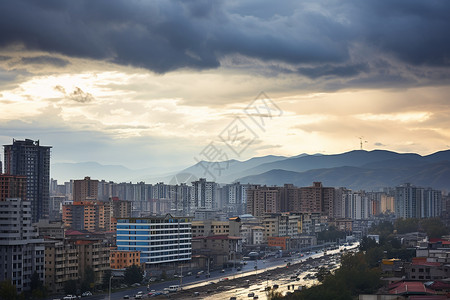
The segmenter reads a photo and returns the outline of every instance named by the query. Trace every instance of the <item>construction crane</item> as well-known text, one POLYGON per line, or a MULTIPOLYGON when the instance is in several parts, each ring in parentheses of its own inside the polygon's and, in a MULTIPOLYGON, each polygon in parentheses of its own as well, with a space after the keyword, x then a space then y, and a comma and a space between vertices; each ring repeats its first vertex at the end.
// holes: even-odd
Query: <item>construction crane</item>
POLYGON ((363 145, 364 143, 368 143, 368 141, 363 139, 365 138, 362 136, 360 138, 359 136, 360 144, 360 150, 363 150, 363 145))

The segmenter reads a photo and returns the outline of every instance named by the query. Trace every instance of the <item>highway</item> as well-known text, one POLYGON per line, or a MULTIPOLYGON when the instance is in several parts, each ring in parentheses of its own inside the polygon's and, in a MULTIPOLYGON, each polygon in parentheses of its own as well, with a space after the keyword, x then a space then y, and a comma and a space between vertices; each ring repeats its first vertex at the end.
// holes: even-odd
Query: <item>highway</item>
MULTIPOLYGON (((237 278, 251 274, 256 274, 286 265, 288 262, 292 264, 298 263, 306 260, 309 258, 318 258, 324 255, 322 251, 318 251, 318 253, 304 254, 302 258, 298 253, 290 257, 276 258, 272 258, 261 260, 253 260, 247 261, 247 264, 242 266, 240 271, 233 269, 225 269, 225 273, 221 273, 221 270, 215 270, 210 272, 210 276, 208 279, 204 273, 198 279, 194 274, 190 276, 184 276, 182 280, 182 285, 183 289, 187 289, 194 288, 199 286, 211 284, 211 282, 217 282, 221 279, 226 278, 232 279, 237 278)), ((88 297, 84 297, 81 299, 92 300, 117 300, 124 299, 124 296, 128 295, 130 299, 134 299, 134 295, 141 291, 145 294, 144 299, 148 299, 147 295, 148 291, 146 286, 142 286, 135 288, 111 293, 110 299, 108 294, 95 295, 88 297)), ((180 279, 174 279, 162 282, 156 282, 150 285, 150 290, 154 290, 160 292, 172 285, 180 285, 180 279)), ((257 289, 262 288, 258 284, 250 286, 249 289, 241 290, 241 294, 253 289, 257 289)), ((336 250, 328 251, 328 254, 337 253, 346 246, 342 246, 336 250)), ((218 297, 215 294, 208 297, 215 300, 220 299, 226 299, 222 297, 218 297)), ((296 282, 297 287, 299 284, 308 285, 308 282, 296 282)), ((229 293, 223 292, 224 295, 229 298, 229 293)), ((352 247, 353 249, 359 245, 355 243, 352 247)), ((51 299, 61 299, 57 297, 48 298, 51 299)), ((273 284, 273 279, 269 282, 273 284)))

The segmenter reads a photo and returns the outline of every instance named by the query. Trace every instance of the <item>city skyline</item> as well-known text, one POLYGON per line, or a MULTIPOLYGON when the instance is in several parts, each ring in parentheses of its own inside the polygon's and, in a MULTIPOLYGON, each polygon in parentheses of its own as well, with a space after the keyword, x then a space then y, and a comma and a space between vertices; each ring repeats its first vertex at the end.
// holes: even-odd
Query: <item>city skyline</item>
POLYGON ((338 1, 321 1, 285 2, 281 5, 268 2, 162 2, 142 3, 125 1, 92 3, 62 1, 57 4, 50 2, 5 1, 0 4, 0 17, 3 21, 0 31, 0 143, 9 145, 13 138, 39 140, 45 145, 52 145, 52 163, 97 161, 102 164, 119 164, 133 169, 150 168, 158 175, 193 165, 201 152, 211 143, 228 150, 226 158, 242 160, 265 155, 334 154, 362 148, 366 150, 380 149, 427 154, 450 148, 449 63, 450 44, 447 35, 450 25, 446 12, 450 11, 449 3, 434 1, 409 1, 393 3, 389 1, 369 1, 362 3, 342 3, 338 1), (231 152, 221 137, 237 117, 243 118, 255 138, 243 151, 231 152), (244 111, 262 93, 278 108, 276 116, 266 118, 263 128, 252 122, 244 111))

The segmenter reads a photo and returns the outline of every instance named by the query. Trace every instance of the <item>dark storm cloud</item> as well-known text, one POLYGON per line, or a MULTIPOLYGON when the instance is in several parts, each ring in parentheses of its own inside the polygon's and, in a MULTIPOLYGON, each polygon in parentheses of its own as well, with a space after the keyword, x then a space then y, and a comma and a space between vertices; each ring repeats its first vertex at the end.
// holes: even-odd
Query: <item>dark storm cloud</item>
POLYGON ((69 61, 60 58, 49 56, 36 56, 34 57, 25 57, 21 58, 21 62, 25 64, 33 64, 52 65, 58 67, 63 67, 69 64, 69 61))
POLYGON ((369 66, 366 64, 349 64, 347 65, 325 65, 314 67, 310 67, 298 68, 297 71, 301 74, 314 79, 319 77, 332 75, 340 77, 351 77, 360 74, 360 73, 369 71, 369 66))
MULTIPOLYGON (((32 50, 37 50, 77 57, 106 60, 121 64, 145 68, 161 73, 182 68, 204 69, 218 67, 224 57, 237 54, 266 61, 275 61, 295 66, 299 73, 311 78, 326 76, 352 77, 383 67, 367 63, 372 60, 372 55, 393 57, 403 64, 426 68, 450 66, 450 39, 448 33, 450 29, 450 1, 416 0, 319 1, 288 1, 278 2, 246 1, 239 2, 201 1, 124 1, 14 0, 0 1, 0 47, 18 44, 32 50), (354 49, 361 49, 355 55, 354 49)), ((421 76, 428 77, 425 71, 421 76)))

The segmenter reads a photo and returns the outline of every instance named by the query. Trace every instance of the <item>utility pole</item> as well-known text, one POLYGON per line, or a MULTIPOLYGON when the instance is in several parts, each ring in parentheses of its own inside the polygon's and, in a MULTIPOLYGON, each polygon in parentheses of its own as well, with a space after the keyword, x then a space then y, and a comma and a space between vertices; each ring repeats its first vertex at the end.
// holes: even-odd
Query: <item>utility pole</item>
POLYGON ((182 289, 182 285, 183 273, 183 266, 181 263, 180 267, 181 265, 181 270, 180 274, 181 272, 180 277, 180 289, 182 289))
POLYGON ((108 299, 111 300, 111 281, 113 277, 112 274, 109 279, 109 292, 108 299))

